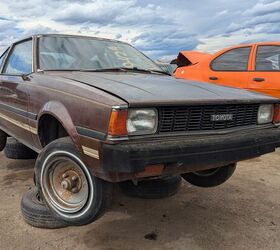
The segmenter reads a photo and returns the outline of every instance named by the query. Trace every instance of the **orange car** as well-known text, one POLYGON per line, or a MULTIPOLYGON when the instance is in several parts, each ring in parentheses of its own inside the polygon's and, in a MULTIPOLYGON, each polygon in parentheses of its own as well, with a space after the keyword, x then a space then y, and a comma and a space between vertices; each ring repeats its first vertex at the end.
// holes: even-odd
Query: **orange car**
POLYGON ((213 55, 209 54, 192 51, 183 51, 179 53, 177 60, 178 67, 174 75, 179 78, 208 82, 252 90, 268 94, 280 98, 280 42, 264 42, 262 43, 258 43, 234 46, 234 47, 227 48, 213 55))

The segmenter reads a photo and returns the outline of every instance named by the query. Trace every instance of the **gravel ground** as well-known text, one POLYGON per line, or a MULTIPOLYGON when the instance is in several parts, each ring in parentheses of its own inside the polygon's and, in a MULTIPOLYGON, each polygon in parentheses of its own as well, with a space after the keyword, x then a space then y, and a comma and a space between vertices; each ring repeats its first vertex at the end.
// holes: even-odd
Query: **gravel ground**
POLYGON ((25 224, 21 217, 19 205, 21 196, 32 184, 32 179, 34 160, 8 160, 0 153, 0 249, 111 249, 239 249, 280 249, 280 169, 279 165, 280 151, 258 158, 240 163, 234 176, 226 183, 220 187, 208 189, 196 188, 184 182, 178 194, 169 198, 158 200, 144 200, 126 197, 121 194, 117 194, 114 203, 110 209, 102 218, 88 226, 80 227, 72 227, 56 230, 47 230, 37 229, 25 224))

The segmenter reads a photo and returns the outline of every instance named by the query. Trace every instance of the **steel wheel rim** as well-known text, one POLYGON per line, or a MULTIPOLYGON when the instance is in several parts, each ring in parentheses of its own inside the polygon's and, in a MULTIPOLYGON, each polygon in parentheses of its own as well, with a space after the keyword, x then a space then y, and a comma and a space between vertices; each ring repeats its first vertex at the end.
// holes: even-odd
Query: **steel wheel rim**
POLYGON ((83 170, 77 162, 65 156, 56 156, 56 157, 47 162, 44 168, 41 176, 43 193, 45 198, 48 203, 52 205, 55 209, 61 213, 74 214, 80 211, 84 208, 87 203, 89 196, 89 186, 87 177, 83 170), (73 181, 72 177, 76 177, 76 181, 73 181), (69 183, 68 187, 65 183, 69 183))

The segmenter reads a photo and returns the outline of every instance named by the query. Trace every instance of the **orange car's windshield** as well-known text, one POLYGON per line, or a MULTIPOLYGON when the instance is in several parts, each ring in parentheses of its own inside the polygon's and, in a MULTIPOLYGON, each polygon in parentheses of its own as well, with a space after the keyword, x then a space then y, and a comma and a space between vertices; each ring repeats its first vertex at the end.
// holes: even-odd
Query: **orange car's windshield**
POLYGON ((116 68, 136 68, 140 69, 162 71, 153 61, 128 44, 120 42, 114 41, 83 37, 52 36, 44 36, 39 39, 39 68, 43 70, 94 70, 116 68))

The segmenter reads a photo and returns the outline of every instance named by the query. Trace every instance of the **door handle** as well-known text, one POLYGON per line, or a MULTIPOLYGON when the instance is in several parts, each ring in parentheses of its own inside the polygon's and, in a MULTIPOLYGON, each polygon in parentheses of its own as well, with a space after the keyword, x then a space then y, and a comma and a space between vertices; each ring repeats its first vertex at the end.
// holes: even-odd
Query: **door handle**
POLYGON ((266 80, 263 78, 253 78, 253 81, 258 82, 262 82, 266 80))
POLYGON ((218 80, 218 77, 212 76, 210 76, 209 79, 212 80, 218 80))

